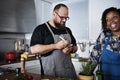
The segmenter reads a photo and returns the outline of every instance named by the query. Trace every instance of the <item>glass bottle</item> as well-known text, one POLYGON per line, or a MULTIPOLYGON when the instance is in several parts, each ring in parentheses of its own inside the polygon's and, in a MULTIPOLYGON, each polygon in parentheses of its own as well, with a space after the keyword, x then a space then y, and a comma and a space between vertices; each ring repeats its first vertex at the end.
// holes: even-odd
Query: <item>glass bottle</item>
POLYGON ((96 72, 96 80, 103 80, 103 74, 101 68, 100 62, 98 62, 97 66, 98 64, 98 68, 96 72))
POLYGON ((25 72, 25 64, 24 59, 21 59, 21 68, 17 68, 16 71, 16 76, 14 80, 27 80, 25 72))

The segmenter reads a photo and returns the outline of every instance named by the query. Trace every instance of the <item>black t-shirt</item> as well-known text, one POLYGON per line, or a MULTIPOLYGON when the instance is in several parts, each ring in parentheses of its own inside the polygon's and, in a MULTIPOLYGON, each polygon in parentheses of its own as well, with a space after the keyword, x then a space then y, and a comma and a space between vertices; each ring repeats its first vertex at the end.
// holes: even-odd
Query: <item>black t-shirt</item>
MULTIPOLYGON (((42 24, 37 26, 34 31, 31 38, 30 46, 32 46, 38 44, 49 44, 54 43, 54 40, 52 35, 45 23, 42 24)), ((71 30, 67 27, 66 28, 66 29, 57 29, 53 27, 48 23, 54 34, 60 34, 58 35, 63 34, 67 34, 66 30, 67 28, 67 30, 71 37, 71 43, 74 45, 76 45, 76 41, 73 35, 72 34, 71 30)))

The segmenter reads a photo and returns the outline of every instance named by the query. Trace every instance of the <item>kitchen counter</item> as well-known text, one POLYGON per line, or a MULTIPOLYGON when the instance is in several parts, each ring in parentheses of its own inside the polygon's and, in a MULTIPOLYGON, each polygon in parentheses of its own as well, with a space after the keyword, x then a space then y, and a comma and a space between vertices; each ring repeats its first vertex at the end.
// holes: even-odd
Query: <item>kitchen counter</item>
MULTIPOLYGON (((41 79, 46 80, 44 79, 48 80, 52 80, 56 78, 51 76, 45 75, 43 75, 31 73, 27 73, 28 76, 32 76, 34 80, 43 80, 41 79)), ((15 77, 15 73, 13 74, 4 75, 0 76, 0 80, 14 80, 16 76, 15 77)))
MULTIPOLYGON (((26 60, 25 67, 26 71, 30 73, 37 74, 41 74, 40 69, 40 64, 38 59, 34 56, 35 57, 31 57, 27 59, 29 60, 26 60)), ((81 63, 84 62, 85 62, 89 59, 84 58, 80 58, 76 57, 78 58, 74 57, 72 58, 71 58, 75 68, 77 74, 77 76, 81 69, 81 63)), ((9 64, 4 62, 0 64, 2 65, 0 67, 3 68, 15 70, 15 69, 20 67, 20 61, 14 61, 16 62, 9 63, 9 64)), ((1 79, 0 78, 0 80, 1 80, 1 79)))
MULTIPOLYGON (((47 75, 43 75, 31 73, 27 73, 28 76, 32 76, 33 78, 33 80, 64 80, 62 79, 67 80, 73 80, 71 79, 59 78, 47 75)), ((16 74, 10 74, 8 75, 0 76, 0 80, 14 80, 16 76, 14 75, 16 74)), ((80 78, 76 79, 76 80, 80 80, 78 79, 80 78)))
MULTIPOLYGON (((0 66, 3 65, 13 64, 16 63, 20 63, 20 59, 18 62, 18 60, 14 60, 10 62, 9 62, 5 60, 4 61, 0 61, 0 66)), ((36 60, 36 56, 34 56, 29 58, 25 61, 29 61, 36 60)))
MULTIPOLYGON (((5 61, 0 61, 0 66, 3 65, 13 64, 16 63, 20 63, 20 61, 16 60, 9 62, 9 63, 4 60, 5 61)), ((89 61, 88 60, 88 58, 80 58, 72 57, 72 59, 71 57, 72 61, 85 62, 89 61)), ((38 59, 36 58, 38 57, 34 56, 29 58, 25 61, 30 61, 38 59)))
POLYGON ((70 53, 72 61, 79 62, 86 62, 90 59, 89 58, 85 58, 81 57, 77 54, 76 53, 72 53, 71 55, 70 53))
MULTIPOLYGON (((52 76, 46 75, 37 74, 32 72, 26 72, 26 75, 30 77, 31 75, 33 78, 33 80, 64 80, 62 79, 67 80, 72 80, 70 79, 60 78, 52 76)), ((11 69, 5 71, 9 73, 1 75, 0 76, 0 80, 15 80, 16 76, 16 70, 9 70, 11 69)), ((3 69, 5 68, 0 68, 3 69)), ((78 80, 78 79, 77 78, 77 80, 78 80)))
POLYGON ((88 60, 88 58, 72 58, 71 57, 72 61, 83 62, 87 62, 88 60))

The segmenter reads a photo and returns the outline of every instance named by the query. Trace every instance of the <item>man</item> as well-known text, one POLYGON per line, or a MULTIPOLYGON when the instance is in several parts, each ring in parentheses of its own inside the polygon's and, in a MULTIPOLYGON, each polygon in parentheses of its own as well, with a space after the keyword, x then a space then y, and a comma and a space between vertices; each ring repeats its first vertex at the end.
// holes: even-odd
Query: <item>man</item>
POLYGON ((43 66, 44 74, 49 75, 55 76, 56 77, 67 78, 71 78, 76 79, 76 73, 73 65, 69 54, 77 51, 77 47, 75 38, 74 38, 70 29, 65 26, 66 21, 69 19, 68 14, 68 7, 66 5, 62 4, 57 4, 54 9, 52 15, 52 19, 47 22, 36 27, 31 38, 31 51, 33 54, 37 54, 41 55, 42 65, 43 66))

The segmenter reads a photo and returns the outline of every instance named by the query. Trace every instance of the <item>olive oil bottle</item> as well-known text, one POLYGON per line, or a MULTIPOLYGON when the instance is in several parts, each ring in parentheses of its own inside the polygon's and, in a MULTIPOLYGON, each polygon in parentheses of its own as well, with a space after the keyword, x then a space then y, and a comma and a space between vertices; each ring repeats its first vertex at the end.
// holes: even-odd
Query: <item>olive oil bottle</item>
POLYGON ((96 72, 96 80, 103 80, 103 75, 100 62, 98 62, 98 68, 96 72))

